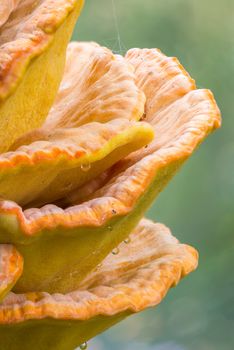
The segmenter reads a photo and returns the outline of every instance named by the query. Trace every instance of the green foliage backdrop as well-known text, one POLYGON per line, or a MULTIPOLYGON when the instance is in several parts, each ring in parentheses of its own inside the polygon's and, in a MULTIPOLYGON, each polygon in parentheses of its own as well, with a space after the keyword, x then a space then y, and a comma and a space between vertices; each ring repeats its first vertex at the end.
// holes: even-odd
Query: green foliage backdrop
POLYGON ((233 272, 234 250, 234 126, 233 118, 234 104, 234 0, 86 0, 86 4, 73 38, 77 40, 96 41, 120 53, 131 47, 158 47, 168 55, 177 56, 196 81, 198 86, 210 88, 214 92, 223 116, 223 128, 209 138, 160 196, 147 216, 167 224, 181 241, 194 245, 200 251, 200 265, 198 270, 168 294, 167 298, 159 307, 130 318, 90 344, 90 350, 105 350, 109 349, 136 350, 234 350, 234 276, 233 272))

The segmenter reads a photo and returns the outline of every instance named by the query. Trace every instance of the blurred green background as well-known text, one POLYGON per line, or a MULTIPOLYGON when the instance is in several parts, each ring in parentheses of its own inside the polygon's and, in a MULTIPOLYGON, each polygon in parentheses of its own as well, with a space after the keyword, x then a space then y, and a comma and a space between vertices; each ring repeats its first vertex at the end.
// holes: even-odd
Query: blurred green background
POLYGON ((170 291, 164 301, 159 307, 131 317, 88 344, 90 350, 214 350, 230 350, 234 349, 234 175, 234 124, 233 120, 234 102, 234 0, 86 0, 86 4, 75 31, 74 39, 96 41, 120 53, 131 47, 158 47, 168 55, 177 57, 197 82, 197 86, 210 88, 214 93, 223 115, 223 127, 209 138, 164 191, 149 212, 148 217, 165 223, 181 241, 191 244, 200 251, 200 264, 198 270, 186 279, 176 288, 170 291))

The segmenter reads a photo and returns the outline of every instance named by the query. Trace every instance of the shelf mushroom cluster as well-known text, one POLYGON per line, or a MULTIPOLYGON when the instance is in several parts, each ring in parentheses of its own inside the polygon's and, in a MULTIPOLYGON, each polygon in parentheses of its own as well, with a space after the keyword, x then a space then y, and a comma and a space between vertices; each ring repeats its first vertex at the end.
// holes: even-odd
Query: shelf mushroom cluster
POLYGON ((0 348, 6 350, 52 349, 59 350, 72 350, 131 314, 160 303, 169 289, 197 267, 198 255, 195 249, 178 242, 165 226, 143 218, 145 212, 169 181, 210 132, 219 127, 221 122, 219 110, 211 92, 205 89, 196 89, 195 83, 176 58, 167 57, 157 49, 132 49, 123 56, 113 54, 110 50, 92 42, 68 42, 82 5, 81 0, 4 0, 0 6, 0 250, 0 348))

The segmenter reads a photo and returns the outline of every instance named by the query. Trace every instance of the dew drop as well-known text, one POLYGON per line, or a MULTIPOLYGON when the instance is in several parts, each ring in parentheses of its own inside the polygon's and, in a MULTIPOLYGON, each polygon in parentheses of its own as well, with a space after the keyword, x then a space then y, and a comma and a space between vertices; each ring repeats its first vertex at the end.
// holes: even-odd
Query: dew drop
POLYGON ((89 163, 85 163, 81 164, 81 170, 85 172, 89 171, 91 167, 91 164, 89 163))
POLYGON ((85 350, 89 347, 88 346, 87 342, 84 343, 80 345, 80 350, 85 350))
POLYGON ((115 248, 114 250, 113 248, 112 254, 115 255, 119 254, 119 248, 115 248))
POLYGON ((127 237, 124 241, 125 244, 129 244, 131 241, 130 237, 127 237))

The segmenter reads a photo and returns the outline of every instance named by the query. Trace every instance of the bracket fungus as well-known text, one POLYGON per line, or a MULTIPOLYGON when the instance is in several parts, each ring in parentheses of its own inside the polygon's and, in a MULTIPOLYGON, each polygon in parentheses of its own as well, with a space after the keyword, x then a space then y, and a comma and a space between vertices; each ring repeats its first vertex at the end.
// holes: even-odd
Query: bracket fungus
POLYGON ((196 90, 194 82, 176 59, 167 57, 158 50, 148 50, 132 49, 126 56, 127 66, 123 58, 115 57, 108 50, 91 43, 80 44, 72 43, 68 50, 68 63, 62 83, 53 107, 42 127, 23 136, 16 141, 13 152, 3 153, 0 157, 0 185, 2 201, 0 203, 0 242, 15 244, 17 248, 24 258, 24 271, 15 288, 19 292, 34 291, 60 292, 64 293, 76 289, 81 281, 123 240, 129 235, 153 200, 184 162, 210 132, 220 125, 220 114, 210 90, 196 90), (143 92, 146 97, 144 121, 137 121, 143 114, 142 104, 144 101, 143 92), (155 137, 146 149, 141 147, 152 139, 152 127, 155 137), (82 164, 89 165, 87 171, 82 171, 82 164), (80 69, 78 62, 85 65, 84 71, 80 69), (71 275, 75 268, 77 276, 71 275), (107 113, 101 123, 105 109, 107 113), (131 152, 140 147, 139 151, 131 152))
POLYGON ((0 151, 0 252, 0 342, 3 349, 46 349, 69 350, 84 342, 129 315, 159 303, 169 288, 197 267, 197 252, 192 248, 178 243, 164 226, 142 219, 146 210, 176 172, 202 142, 208 134, 221 125, 220 113, 211 91, 204 89, 196 89, 195 83, 176 58, 167 57, 157 49, 132 49, 123 57, 95 43, 68 43, 75 22, 83 1, 67 0, 18 0, 4 0, 0 6, 0 136, 2 141, 0 151))
POLYGON ((15 151, 0 155, 0 192, 2 197, 15 201, 21 205, 36 206, 47 203, 52 203, 88 180, 94 178, 119 160, 153 140, 153 129, 149 124, 138 122, 144 110, 145 97, 142 91, 137 88, 132 67, 122 58, 114 56, 111 51, 94 44, 73 43, 68 46, 66 70, 55 102, 45 122, 40 129, 34 130, 18 139, 10 149, 15 151))
POLYGON ((0 149, 1 152, 7 151, 16 138, 22 134, 41 125, 45 118, 54 100, 64 69, 65 57, 67 44, 70 39, 72 32, 84 0, 43 0, 39 1, 31 0, 1 0, 0 9, 0 136, 1 140, 0 149))
POLYGON ((139 224, 130 236, 131 240, 129 244, 121 243, 119 247, 119 254, 115 256, 111 254, 103 261, 101 266, 87 277, 76 291, 65 294, 50 294, 42 292, 20 294, 10 293, 0 305, 0 339, 7 349, 18 349, 31 350, 37 344, 37 349, 46 350, 54 349, 61 350, 71 350, 130 315, 146 308, 159 304, 169 289, 177 284, 181 278, 187 275, 196 268, 198 257, 196 250, 189 246, 181 244, 171 235, 169 230, 163 224, 156 224, 144 219, 139 224))

